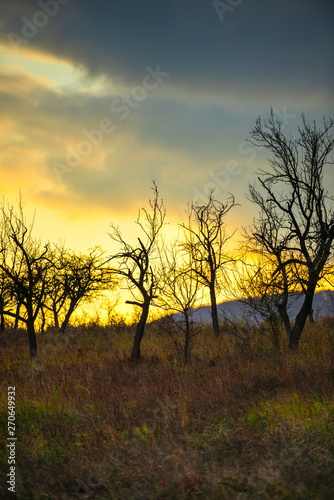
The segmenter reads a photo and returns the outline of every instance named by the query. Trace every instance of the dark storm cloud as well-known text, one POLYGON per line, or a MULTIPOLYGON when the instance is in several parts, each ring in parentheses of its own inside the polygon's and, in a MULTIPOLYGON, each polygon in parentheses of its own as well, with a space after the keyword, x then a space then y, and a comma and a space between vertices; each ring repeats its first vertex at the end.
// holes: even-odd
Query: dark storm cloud
MULTIPOLYGON (((29 42, 30 46, 69 60, 82 67, 91 75, 104 74, 133 85, 140 79, 146 66, 160 64, 162 70, 170 72, 171 78, 168 84, 191 89, 203 89, 208 92, 237 86, 238 90, 251 95, 272 86, 284 92, 298 92, 300 96, 316 91, 331 94, 333 84, 333 65, 332 61, 334 5, 330 0, 313 1, 309 0, 282 1, 244 0, 231 11, 225 12, 223 23, 219 18, 212 1, 202 0, 144 0, 140 1, 130 0, 92 2, 88 0, 71 0, 65 5, 59 5, 59 12, 47 22, 29 42)), ((21 2, 15 0, 2 5, 2 20, 1 25, 2 39, 8 42, 8 32, 21 34, 24 16, 31 21, 46 0, 21 2)))

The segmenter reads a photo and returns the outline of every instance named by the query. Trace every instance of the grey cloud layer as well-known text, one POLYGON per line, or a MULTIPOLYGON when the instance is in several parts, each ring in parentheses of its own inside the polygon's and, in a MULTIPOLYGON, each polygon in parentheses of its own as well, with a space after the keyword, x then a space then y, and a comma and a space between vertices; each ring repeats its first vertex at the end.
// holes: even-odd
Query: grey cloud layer
MULTIPOLYGON (((27 47, 63 58, 84 69, 88 77, 106 76, 111 89, 107 95, 77 92, 57 92, 26 76, 3 76, 0 104, 4 118, 12 120, 15 131, 25 139, 24 161, 29 161, 28 152, 31 145, 41 148, 41 156, 45 155, 45 176, 54 175, 46 169, 53 161, 64 162, 66 147, 84 139, 82 129, 94 129, 103 117, 112 118, 118 126, 73 173, 63 177, 66 194, 52 195, 53 187, 40 193, 47 203, 51 196, 64 196, 64 200, 85 206, 115 206, 122 210, 132 204, 136 208, 152 178, 163 179, 165 193, 177 203, 183 203, 212 180, 209 172, 225 167, 226 161, 235 160, 244 165, 248 156, 238 151, 238 147, 246 138, 258 114, 265 115, 272 105, 298 115, 304 110, 309 120, 333 111, 333 19, 334 5, 332 0, 296 0, 292 1, 244 0, 221 22, 210 0, 103 0, 96 2, 85 0, 69 0, 28 43, 27 47), (119 97, 108 79, 116 83, 120 82, 129 89, 141 83, 148 65, 155 68, 157 64, 171 75, 123 121, 109 108, 113 100, 119 97)), ((0 4, 1 15, 0 30, 2 40, 9 44, 8 32, 22 34, 22 16, 30 20, 47 0, 11 0, 0 4)), ((254 180, 254 175, 245 168, 243 174, 233 178, 227 188, 242 198, 248 182, 254 180)), ((30 159, 32 170, 35 156, 30 159)))
MULTIPOLYGON (((309 0, 281 1, 255 0, 242 2, 231 12, 226 12, 225 21, 221 22, 211 2, 206 0, 146 0, 138 1, 132 0, 91 2, 87 0, 70 0, 66 5, 60 6, 59 13, 29 41, 30 45, 83 66, 89 74, 105 74, 134 85, 147 64, 154 65, 160 63, 163 69, 172 73, 172 84, 192 88, 202 88, 213 91, 236 84, 240 90, 252 94, 271 85, 285 89, 298 89, 299 94, 307 94, 316 90, 331 94, 333 81, 333 65, 332 61, 334 5, 330 0, 313 1, 309 0)), ((37 2, 29 0, 22 2, 14 0, 3 5, 1 30, 3 39, 8 41, 6 36, 8 32, 20 33, 22 26, 22 15, 31 20, 34 13, 39 9, 37 2)))

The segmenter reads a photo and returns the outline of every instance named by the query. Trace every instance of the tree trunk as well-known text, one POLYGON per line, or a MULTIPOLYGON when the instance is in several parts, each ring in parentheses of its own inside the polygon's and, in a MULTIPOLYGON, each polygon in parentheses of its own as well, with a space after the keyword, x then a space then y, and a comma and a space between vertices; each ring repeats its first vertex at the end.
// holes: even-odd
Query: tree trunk
POLYGON ((60 333, 64 333, 67 326, 69 322, 71 316, 75 308, 75 303, 73 302, 71 302, 68 310, 63 321, 59 331, 60 333))
POLYGON ((30 354, 31 358, 35 358, 37 355, 37 344, 35 331, 33 318, 32 317, 32 313, 31 316, 27 310, 28 314, 28 318, 26 323, 29 342, 29 344, 30 354))
POLYGON ((218 316, 217 306, 215 289, 214 284, 211 284, 210 289, 211 309, 211 313, 212 323, 214 335, 215 337, 219 337, 220 333, 220 329, 219 325, 218 316))
POLYGON ((291 330, 291 326, 289 317, 287 311, 288 296, 285 292, 283 296, 284 297, 282 303, 278 306, 278 310, 280 318, 283 323, 288 339, 290 339, 291 330))
POLYGON ((141 341, 143 337, 145 327, 147 320, 148 314, 149 312, 150 302, 144 302, 142 309, 141 315, 136 329, 136 333, 134 339, 133 347, 131 355, 132 360, 133 359, 140 359, 140 347, 141 341))
POLYGON ((280 334, 279 324, 278 322, 279 320, 276 314, 273 314, 269 320, 269 324, 270 323, 273 336, 273 343, 274 351, 278 352, 280 347, 280 337, 279 332, 280 334))
POLYGON ((309 286, 305 294, 304 302, 298 314, 297 314, 294 326, 291 331, 289 341, 289 349, 297 349, 299 343, 300 337, 307 319, 312 308, 314 293, 315 293, 316 283, 309 286))
POLYGON ((59 329, 59 322, 57 310, 56 305, 54 305, 53 308, 54 324, 55 328, 59 329))
POLYGON ((40 334, 44 334, 45 332, 45 323, 46 321, 44 308, 42 305, 41 310, 42 320, 40 332, 42 333, 40 334))
POLYGON ((186 312, 185 319, 186 329, 185 333, 184 352, 184 360, 185 364, 187 364, 189 357, 189 347, 190 329, 189 318, 187 313, 186 312))
POLYGON ((18 327, 18 324, 20 312, 21 303, 19 301, 17 304, 16 311, 16 315, 15 320, 14 327, 15 331, 18 327))
POLYGON ((4 309, 3 303, 3 299, 1 296, 0 299, 0 331, 3 332, 4 332, 5 328, 4 309))
POLYGON ((290 339, 291 331, 291 327, 290 320, 288 314, 286 310, 284 310, 281 315, 281 317, 283 324, 285 328, 286 333, 289 339, 290 339))

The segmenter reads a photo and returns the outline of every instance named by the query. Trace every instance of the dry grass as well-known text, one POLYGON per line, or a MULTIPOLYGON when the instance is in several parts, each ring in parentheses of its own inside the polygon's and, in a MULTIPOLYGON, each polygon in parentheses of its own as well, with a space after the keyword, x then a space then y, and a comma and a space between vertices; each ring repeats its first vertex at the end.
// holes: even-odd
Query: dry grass
POLYGON ((0 479, 4 493, 8 469, 5 442, 7 435, 7 385, 15 385, 17 394, 17 499, 188 499, 248 499, 330 499, 334 497, 334 401, 333 320, 328 319, 307 327, 299 353, 288 352, 284 340, 278 353, 272 350, 270 339, 256 334, 244 346, 225 338, 217 341, 206 328, 196 338, 190 365, 179 362, 168 339, 158 335, 153 326, 142 342, 143 359, 139 362, 128 360, 133 332, 127 328, 122 333, 96 326, 74 328, 62 338, 51 331, 39 337, 39 358, 31 363, 28 357, 27 340, 23 331, 3 334, 0 356, 1 395, 0 429, 2 441, 0 479))

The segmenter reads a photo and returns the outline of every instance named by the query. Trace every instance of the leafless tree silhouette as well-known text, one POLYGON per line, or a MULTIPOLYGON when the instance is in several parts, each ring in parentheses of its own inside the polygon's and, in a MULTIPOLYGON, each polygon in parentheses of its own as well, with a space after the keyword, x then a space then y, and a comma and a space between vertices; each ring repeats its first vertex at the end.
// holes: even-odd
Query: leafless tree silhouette
POLYGON ((0 268, 8 283, 11 291, 11 297, 25 309, 22 315, 18 311, 6 310, 5 314, 26 323, 31 357, 35 357, 37 353, 37 346, 35 330, 35 323, 45 298, 46 284, 45 278, 49 265, 47 257, 48 245, 42 247, 39 241, 32 236, 33 223, 27 225, 24 215, 22 200, 20 196, 17 212, 12 206, 6 206, 4 202, 0 208, 1 214, 0 239, 0 268))
POLYGON ((48 311, 52 312, 55 327, 63 334, 66 329, 71 317, 76 308, 83 302, 92 300, 108 289, 112 289, 115 285, 114 273, 110 266, 108 266, 109 259, 104 257, 104 253, 99 247, 95 247, 86 254, 80 253, 75 253, 65 249, 63 246, 59 246, 50 251, 50 261, 51 265, 48 270, 46 288, 47 292, 44 306, 48 311), (59 320, 62 316, 62 321, 59 328, 59 320))
POLYGON ((123 278, 126 284, 127 289, 132 293, 133 299, 125 302, 141 308, 141 315, 136 330, 131 357, 134 359, 140 359, 140 346, 143 336, 148 316, 151 303, 157 296, 156 294, 158 282, 157 274, 155 268, 155 263, 158 256, 157 248, 158 244, 158 237, 164 223, 166 211, 163 201, 159 196, 157 185, 154 181, 152 189, 154 194, 153 199, 149 200, 150 211, 143 208, 140 210, 136 222, 140 228, 143 236, 138 238, 138 246, 131 245, 125 241, 119 228, 112 223, 110 237, 121 246, 121 250, 111 257, 118 262, 118 267, 115 271, 119 277, 123 278))
POLYGON ((272 111, 267 123, 258 118, 250 136, 251 143, 269 150, 272 156, 269 160, 270 170, 259 170, 260 191, 253 184, 250 188, 249 199, 259 206, 259 215, 246 235, 248 247, 257 252, 265 252, 273 258, 275 262, 273 277, 280 276, 286 301, 281 304, 281 312, 291 348, 297 347, 307 318, 312 308, 313 297, 317 286, 324 275, 333 250, 334 222, 333 197, 329 195, 324 186, 324 166, 334 163, 329 156, 333 149, 334 138, 331 132, 334 125, 333 119, 324 119, 322 128, 318 128, 315 122, 310 125, 302 114, 302 125, 297 138, 287 137, 282 133, 282 125, 272 111), (304 294, 304 301, 292 327, 287 312, 288 292, 297 284, 304 294))
POLYGON ((190 236, 184 245, 188 252, 192 255, 193 271, 198 277, 203 286, 207 287, 210 293, 211 309, 211 315, 214 334, 218 337, 220 332, 217 308, 217 291, 221 285, 221 280, 225 277, 224 272, 228 263, 233 261, 232 257, 228 254, 226 247, 227 241, 235 234, 227 235, 225 223, 225 216, 235 205, 235 200, 234 195, 230 197, 225 204, 213 198, 214 191, 210 191, 208 202, 203 205, 192 204, 188 223, 180 225, 190 236))
POLYGON ((179 352, 180 343, 183 343, 183 357, 185 364, 189 360, 192 337, 198 333, 196 330, 191 328, 191 316, 194 312, 194 308, 199 305, 201 301, 200 293, 200 280, 199 275, 193 272, 193 255, 185 250, 184 246, 179 239, 169 246, 164 245, 160 252, 160 266, 161 272, 159 282, 159 299, 156 304, 168 313, 179 313, 180 318, 171 317, 168 322, 164 317, 157 323, 168 332, 179 352))

